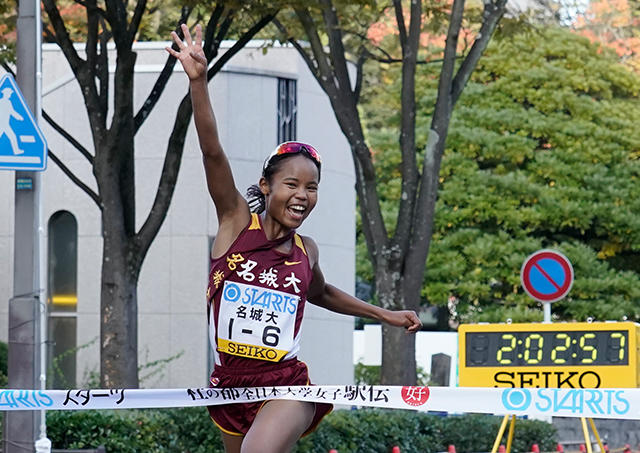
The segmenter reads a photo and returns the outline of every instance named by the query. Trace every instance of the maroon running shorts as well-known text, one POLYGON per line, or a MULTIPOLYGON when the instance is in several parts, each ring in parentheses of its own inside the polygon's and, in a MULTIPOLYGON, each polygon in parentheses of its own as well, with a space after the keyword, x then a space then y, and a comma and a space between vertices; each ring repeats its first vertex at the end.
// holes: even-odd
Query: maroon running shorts
MULTIPOLYGON (((264 387, 294 385, 310 385, 307 367, 305 363, 294 358, 286 361, 267 366, 245 369, 220 367, 216 365, 210 379, 210 387, 222 388, 239 387, 264 387)), ((265 401, 259 401, 254 403, 239 403, 208 406, 210 416, 214 423, 225 433, 232 435, 242 436, 247 433, 255 418, 265 401)), ((326 403, 315 403, 315 415, 309 428, 303 435, 311 433, 317 426, 323 417, 332 410, 333 405, 326 403)))

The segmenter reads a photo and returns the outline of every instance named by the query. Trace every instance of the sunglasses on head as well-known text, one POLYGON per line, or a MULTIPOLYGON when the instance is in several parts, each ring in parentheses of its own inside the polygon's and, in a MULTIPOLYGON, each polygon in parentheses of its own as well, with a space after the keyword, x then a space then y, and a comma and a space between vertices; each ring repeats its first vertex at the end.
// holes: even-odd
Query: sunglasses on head
POLYGON ((319 165, 321 165, 321 159, 320 155, 315 148, 308 144, 300 142, 290 141, 279 144, 275 149, 266 159, 263 167, 263 171, 267 168, 270 162, 273 157, 288 154, 295 154, 305 152, 319 165))

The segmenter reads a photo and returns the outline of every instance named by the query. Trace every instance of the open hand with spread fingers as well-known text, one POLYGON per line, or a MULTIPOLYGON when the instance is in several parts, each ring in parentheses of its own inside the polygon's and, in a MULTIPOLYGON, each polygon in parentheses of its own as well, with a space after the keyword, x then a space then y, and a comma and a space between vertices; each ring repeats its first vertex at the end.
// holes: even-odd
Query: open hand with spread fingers
POLYGON ((194 43, 186 23, 181 25, 184 37, 184 42, 175 32, 171 32, 171 36, 179 49, 178 51, 166 46, 166 50, 173 56, 180 61, 186 74, 187 74, 190 80, 195 80, 206 76, 207 68, 207 61, 202 46, 202 26, 198 24, 195 29, 196 34, 194 43))

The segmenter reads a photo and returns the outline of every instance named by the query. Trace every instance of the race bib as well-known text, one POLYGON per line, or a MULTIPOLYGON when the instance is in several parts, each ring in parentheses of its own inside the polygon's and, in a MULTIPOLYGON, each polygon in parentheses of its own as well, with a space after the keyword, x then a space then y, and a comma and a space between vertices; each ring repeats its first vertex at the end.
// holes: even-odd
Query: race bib
POLYGON ((218 338, 217 347, 219 351, 229 354, 249 358, 278 362, 293 348, 295 323, 299 297, 288 293, 265 288, 226 280, 224 285, 221 297, 217 332, 218 338))

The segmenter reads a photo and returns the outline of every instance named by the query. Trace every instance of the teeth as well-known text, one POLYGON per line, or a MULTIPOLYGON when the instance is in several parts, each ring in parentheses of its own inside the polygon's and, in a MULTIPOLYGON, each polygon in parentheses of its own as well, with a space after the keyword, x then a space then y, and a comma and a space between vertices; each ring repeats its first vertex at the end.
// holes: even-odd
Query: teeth
POLYGON ((305 211, 305 208, 302 206, 295 205, 290 207, 291 209, 296 211, 303 212, 305 211))

